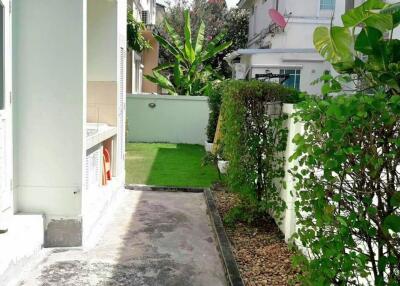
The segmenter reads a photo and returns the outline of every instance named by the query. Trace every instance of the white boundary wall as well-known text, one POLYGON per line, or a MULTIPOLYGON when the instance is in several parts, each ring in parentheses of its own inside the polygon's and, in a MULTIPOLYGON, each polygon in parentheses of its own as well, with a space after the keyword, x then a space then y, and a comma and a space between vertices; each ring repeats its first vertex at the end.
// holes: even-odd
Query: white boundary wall
POLYGON ((288 129, 288 136, 286 150, 284 155, 285 159, 284 167, 285 175, 284 180, 286 184, 286 188, 281 188, 281 197, 285 202, 287 207, 283 215, 283 219, 279 225, 279 227, 283 233, 285 237, 285 241, 289 241, 292 236, 296 230, 296 225, 295 202, 296 199, 295 194, 295 181, 293 177, 289 172, 297 163, 296 161, 290 161, 289 159, 291 155, 295 152, 296 148, 296 144, 293 143, 293 139, 296 134, 303 133, 304 129, 304 125, 300 122, 295 123, 293 118, 291 116, 294 112, 293 104, 283 104, 283 113, 288 115, 289 117, 286 122, 286 126, 288 129))
POLYGON ((205 96, 178 96, 147 94, 141 94, 137 95, 127 95, 127 110, 128 142, 162 142, 175 143, 198 144, 204 145, 206 138, 206 129, 208 122, 209 115, 208 98, 205 96))

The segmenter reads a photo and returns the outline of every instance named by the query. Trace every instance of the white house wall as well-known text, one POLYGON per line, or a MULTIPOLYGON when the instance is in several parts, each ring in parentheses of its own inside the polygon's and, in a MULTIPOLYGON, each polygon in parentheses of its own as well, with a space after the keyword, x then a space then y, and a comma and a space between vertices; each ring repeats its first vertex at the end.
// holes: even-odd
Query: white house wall
POLYGON ((264 74, 266 70, 278 75, 281 69, 301 69, 300 86, 300 90, 305 91, 311 94, 320 94, 321 84, 313 85, 312 82, 319 78, 325 71, 330 69, 330 65, 326 62, 316 53, 259 53, 249 56, 241 56, 241 63, 246 63, 249 68, 249 77, 254 78, 256 74, 264 74))
POLYGON ((68 246, 81 244, 81 194, 83 182, 82 162, 85 155, 85 135, 84 130, 86 94, 86 1, 76 0, 15 0, 13 4, 14 86, 14 131, 15 135, 14 146, 14 157, 16 177, 15 188, 17 195, 17 211, 34 213, 44 213, 46 217, 46 245, 63 245, 68 240, 68 246))
POLYGON ((11 59, 12 55, 11 38, 11 22, 9 6, 12 1, 2 1, 2 5, 4 6, 4 17, 2 20, 4 24, 3 31, 3 36, 4 46, 2 67, 4 63, 2 85, 4 96, 4 105, 2 110, 0 110, 0 228, 6 224, 13 212, 13 205, 12 182, 13 177, 12 142, 12 106, 11 102, 12 78, 12 67, 11 59))
POLYGON ((118 75, 118 21, 117 23, 118 12, 117 8, 118 2, 113 0, 88 0, 87 37, 87 78, 88 82, 87 101, 88 106, 87 111, 87 121, 94 123, 100 122, 115 126, 117 125, 117 95, 118 89, 117 85, 118 75))
POLYGON ((325 25, 326 26, 331 23, 327 20, 311 21, 307 21, 303 19, 296 19, 296 22, 289 23, 286 27, 284 32, 276 34, 272 36, 268 35, 264 41, 272 43, 271 48, 294 48, 299 49, 310 48, 314 48, 313 41, 313 34, 316 27, 325 25))
POLYGON ((88 6, 87 31, 87 36, 88 40, 87 47, 87 58, 88 62, 87 67, 88 77, 88 81, 117 81, 117 45, 118 41, 117 36, 117 8, 118 2, 114 0, 87 0, 88 6))
MULTIPOLYGON (((113 171, 112 181, 105 186, 85 187, 82 195, 83 241, 84 245, 93 240, 93 234, 98 233, 97 224, 120 190, 124 188, 124 177, 125 177, 123 156, 125 151, 124 126, 125 79, 126 27, 126 1, 106 0, 89 0, 88 5, 88 89, 87 93, 88 105, 88 122, 95 122, 106 123, 117 128, 117 136, 113 142, 113 160, 117 166, 113 171)), ((99 153, 102 159, 102 148, 101 144, 87 151, 86 155, 91 158, 99 153)))
MULTIPOLYGON (((285 29, 284 33, 278 33, 272 36, 267 37, 264 41, 272 43, 271 48, 309 48, 313 47, 312 38, 313 31, 317 26, 324 25, 329 26, 331 17, 335 14, 333 10, 320 10, 320 0, 285 0, 279 2, 278 9, 280 13, 286 17, 288 23, 285 29)), ((268 12, 272 8, 276 9, 276 1, 268 0, 256 0, 253 2, 254 12, 250 15, 249 24, 249 47, 254 48, 260 47, 262 43, 256 40, 256 36, 263 33, 269 26, 272 22, 268 12)))

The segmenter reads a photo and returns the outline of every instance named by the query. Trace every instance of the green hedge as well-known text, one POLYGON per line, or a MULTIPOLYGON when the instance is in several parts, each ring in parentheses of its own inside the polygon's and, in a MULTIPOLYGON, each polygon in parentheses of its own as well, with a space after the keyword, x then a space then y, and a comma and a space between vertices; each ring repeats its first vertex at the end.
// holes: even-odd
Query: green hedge
POLYGON ((310 98, 298 105, 299 110, 295 116, 305 124, 304 134, 295 136, 294 141, 298 146, 293 158, 299 161, 300 167, 293 170, 297 181, 296 188, 299 199, 296 203, 298 228, 297 237, 310 254, 310 260, 302 260, 304 272, 303 285, 368 285, 360 282, 360 277, 368 277, 374 281, 373 285, 400 285, 400 119, 400 95, 389 97, 384 92, 372 95, 360 94, 330 97, 326 99, 310 98))
POLYGON ((222 102, 222 96, 223 82, 219 82, 209 86, 211 87, 206 90, 206 96, 208 96, 208 102, 210 111, 208 124, 207 127, 206 134, 207 132, 207 138, 208 142, 213 142, 216 131, 219 116, 222 102))
POLYGON ((291 103, 299 101, 299 96, 298 92, 274 83, 268 83, 254 80, 252 81, 230 81, 224 84, 223 93, 222 116, 223 120, 222 129, 222 141, 224 157, 229 161, 229 165, 227 179, 230 189, 241 194, 242 199, 245 204, 244 211, 257 215, 273 212, 278 219, 286 206, 279 196, 279 180, 284 176, 283 165, 283 158, 277 154, 286 148, 287 131, 284 127, 285 116, 281 114, 282 103, 291 103), (270 115, 268 110, 273 111, 270 115))

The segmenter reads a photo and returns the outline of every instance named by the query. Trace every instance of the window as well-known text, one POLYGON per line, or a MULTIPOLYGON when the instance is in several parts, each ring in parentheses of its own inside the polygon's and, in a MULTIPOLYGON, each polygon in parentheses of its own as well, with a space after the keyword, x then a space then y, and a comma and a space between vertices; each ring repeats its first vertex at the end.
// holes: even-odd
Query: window
POLYGON ((142 11, 142 21, 144 24, 148 24, 149 20, 149 11, 142 11))
POLYGON ((298 90, 300 89, 300 69, 282 69, 280 70, 280 74, 290 75, 289 76, 289 78, 282 84, 285 86, 290 88, 294 88, 298 90))
POLYGON ((335 8, 335 0, 320 0, 320 9, 323 10, 334 10, 335 8))

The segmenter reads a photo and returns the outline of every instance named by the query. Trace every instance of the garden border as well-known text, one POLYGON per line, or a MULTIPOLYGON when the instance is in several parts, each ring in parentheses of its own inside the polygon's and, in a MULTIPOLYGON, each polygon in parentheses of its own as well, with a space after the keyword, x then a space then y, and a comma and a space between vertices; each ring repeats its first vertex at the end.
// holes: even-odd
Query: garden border
POLYGON ((204 192, 204 188, 183 187, 160 186, 151 185, 133 184, 129 184, 125 186, 125 188, 130 190, 149 191, 157 191, 178 192, 185 192, 198 193, 202 193, 204 192))
POLYGON ((212 192, 209 188, 205 188, 203 193, 207 204, 207 208, 214 231, 216 235, 219 252, 222 257, 223 262, 228 280, 229 285, 234 286, 244 286, 244 283, 241 277, 239 269, 232 251, 230 242, 228 238, 220 216, 213 197, 212 192))
POLYGON ((206 202, 207 210, 217 242, 217 247, 222 260, 228 282, 230 286, 244 286, 244 283, 241 277, 239 269, 232 251, 231 245, 227 235, 213 197, 212 192, 209 188, 176 187, 164 186, 141 185, 137 184, 129 184, 124 187, 129 190, 148 191, 182 192, 195 193, 203 193, 206 202))

